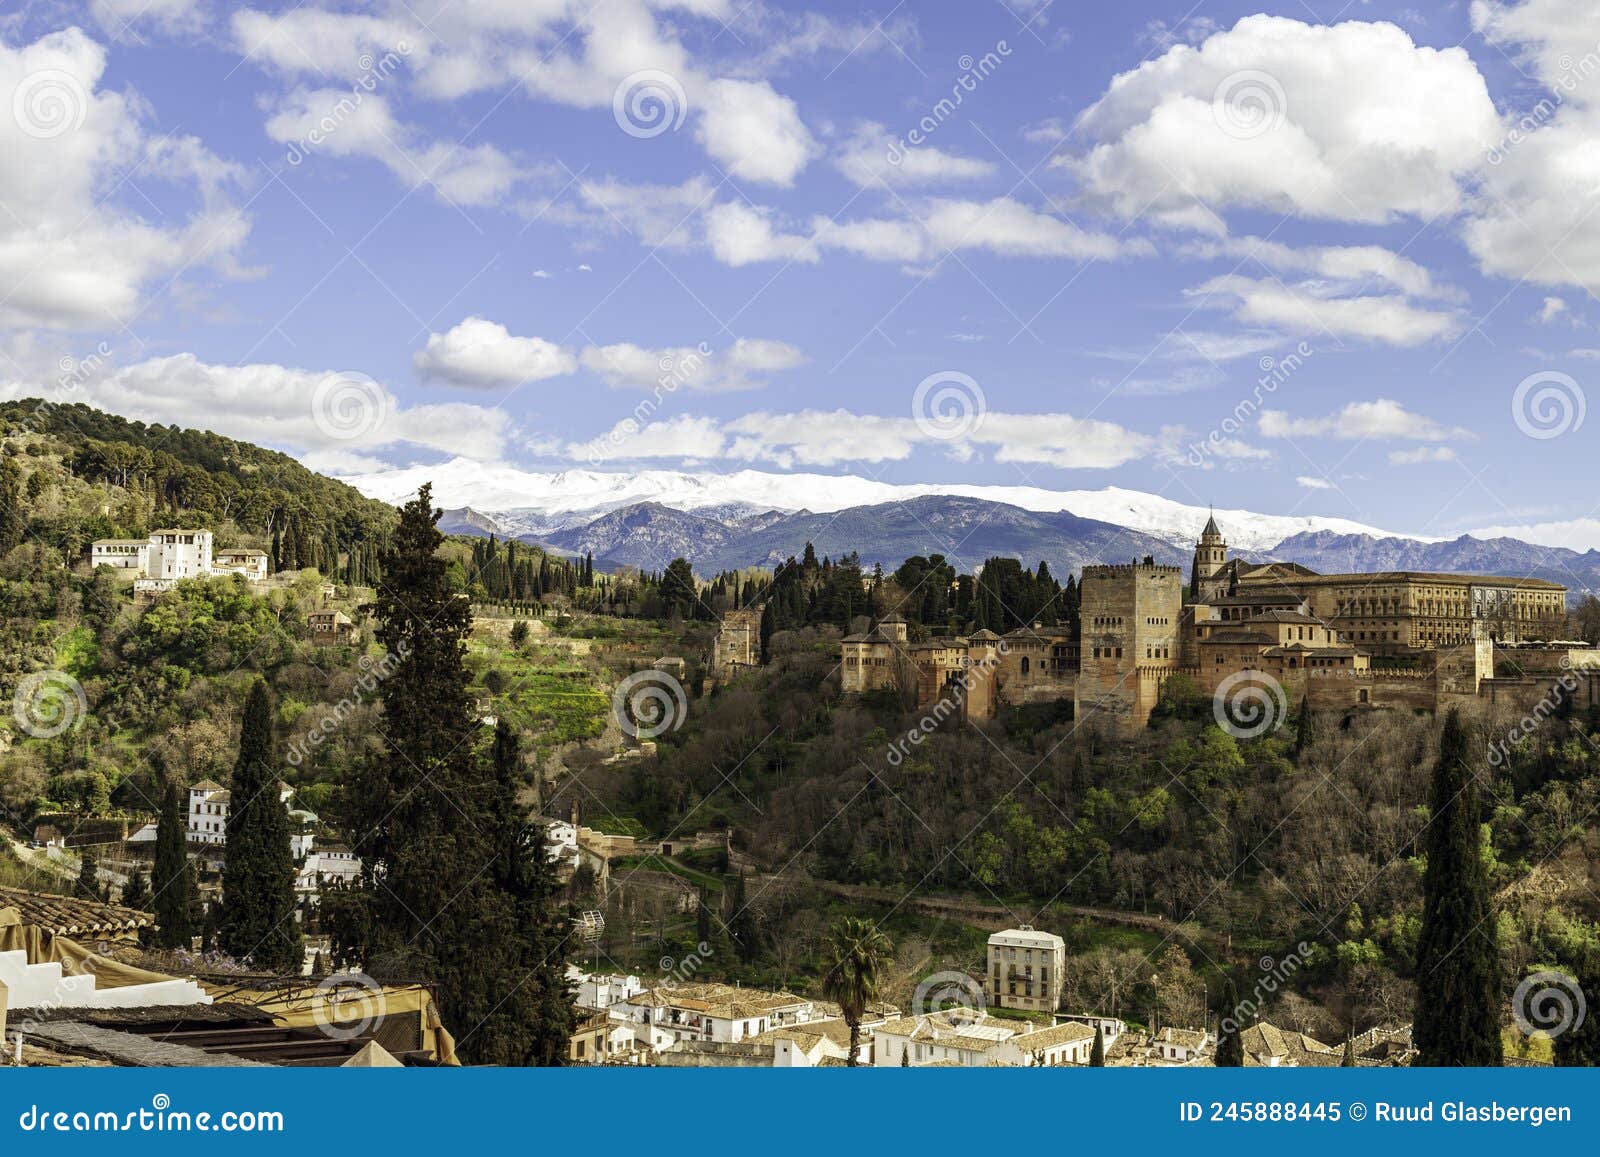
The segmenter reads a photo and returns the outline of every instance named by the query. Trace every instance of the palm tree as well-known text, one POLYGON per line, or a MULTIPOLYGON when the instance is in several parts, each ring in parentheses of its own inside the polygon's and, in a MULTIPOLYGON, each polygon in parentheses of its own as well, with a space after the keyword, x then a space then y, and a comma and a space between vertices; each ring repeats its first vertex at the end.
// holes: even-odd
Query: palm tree
POLYGON ((860 1023, 867 1006, 878 995, 892 950, 890 942, 871 922, 847 916, 835 924, 824 947, 824 972, 822 986, 824 995, 840 1005, 843 1017, 849 1027, 850 1037, 847 1065, 856 1067, 860 1038, 860 1023))

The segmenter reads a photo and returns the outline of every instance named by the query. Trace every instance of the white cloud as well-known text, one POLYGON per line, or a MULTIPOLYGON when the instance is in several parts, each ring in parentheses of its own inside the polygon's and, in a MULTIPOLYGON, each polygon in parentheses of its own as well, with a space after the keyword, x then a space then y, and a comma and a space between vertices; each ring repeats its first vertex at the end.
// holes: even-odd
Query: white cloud
POLYGON ((564 451, 574 461, 597 461, 665 458, 692 461, 720 458, 725 454, 727 439, 714 419, 680 414, 670 419, 655 421, 641 421, 632 417, 621 420, 610 429, 589 442, 568 444, 564 451))
POLYGON ((795 465, 829 466, 845 462, 904 461, 918 447, 933 449, 963 460, 979 449, 990 449, 995 462, 1047 465, 1063 469, 1107 469, 1156 452, 1162 440, 1125 429, 1114 423, 1059 414, 1028 414, 986 413, 976 428, 953 440, 935 437, 913 419, 861 414, 841 410, 748 414, 728 422, 722 428, 734 437, 727 456, 749 460, 767 460, 786 468, 795 465))
MULTIPOLYGON (((715 186, 704 177, 694 176, 678 185, 631 184, 611 179, 596 181, 583 180, 576 183, 578 199, 589 212, 581 217, 570 219, 577 224, 588 224, 632 233, 645 245, 670 249, 685 248, 698 239, 700 219, 714 198, 715 186)), ((567 220, 557 211, 549 215, 556 220, 567 220)))
POLYGON ((926 236, 918 225, 912 221, 888 219, 862 219, 840 222, 821 216, 813 218, 811 225, 813 244, 824 249, 839 249, 875 261, 909 263, 924 259, 927 249, 926 236))
POLYGON ((512 336, 503 325, 476 317, 469 317, 447 332, 430 334, 425 348, 414 355, 414 364, 420 375, 431 380, 465 388, 509 387, 575 373, 579 365, 576 355, 543 338, 512 336))
POLYGON ((736 267, 748 264, 773 261, 797 261, 813 264, 819 258, 808 237, 782 231, 772 223, 774 215, 770 209, 754 208, 740 200, 716 205, 705 213, 705 221, 707 240, 715 257, 724 264, 736 267))
POLYGON ((1389 461, 1396 465, 1411 465, 1457 461, 1457 453, 1453 448, 1445 446, 1433 446, 1431 447, 1418 447, 1407 450, 1391 451, 1388 456, 1389 461))
POLYGON ((315 468, 332 468, 371 458, 378 451, 410 446, 455 455, 497 458, 503 453, 510 420, 498 409, 465 404, 403 405, 389 389, 361 375, 299 369, 273 364, 213 365, 186 353, 144 361, 110 373, 86 385, 82 396, 87 403, 136 420, 194 426, 255 443, 284 447, 302 455, 315 468))
POLYGON ((465 206, 493 205, 502 202, 525 173, 497 147, 484 143, 468 146, 442 140, 428 140, 419 130, 396 121, 385 97, 345 89, 321 89, 289 93, 268 120, 265 129, 270 138, 289 147, 290 163, 303 164, 302 157, 329 156, 362 156, 380 161, 406 185, 431 185, 443 199, 465 206))
POLYGON ((795 104, 763 79, 749 80, 717 75, 698 64, 679 38, 680 25, 734 19, 738 14, 726 0, 489 0, 479 3, 425 4, 428 24, 422 27, 406 0, 373 0, 367 12, 333 12, 305 7, 282 13, 246 9, 234 14, 231 27, 236 46, 265 68, 294 77, 353 81, 360 70, 356 61, 404 46, 406 92, 431 100, 449 102, 512 85, 533 99, 589 110, 606 119, 601 131, 622 132, 612 121, 613 99, 626 80, 644 72, 672 77, 670 121, 693 116, 693 134, 708 154, 735 177, 787 187, 819 151, 795 104))
POLYGON ((1410 296, 1427 297, 1445 295, 1435 284, 1429 270, 1383 247, 1373 245, 1292 247, 1283 243, 1247 236, 1189 242, 1176 250, 1180 255, 1202 259, 1222 258, 1257 262, 1267 268, 1284 272, 1311 273, 1357 287, 1370 283, 1387 284, 1410 296))
POLYGON ((705 344, 699 347, 645 347, 629 342, 585 347, 580 356, 581 364, 612 386, 647 390, 684 388, 707 392, 728 392, 763 387, 766 376, 805 365, 806 359, 797 347, 774 339, 740 338, 729 348, 719 351, 705 344))
POLYGON ((1542 324, 1549 324, 1560 318, 1571 320, 1568 304, 1561 298, 1554 296, 1545 296, 1540 310, 1535 319, 1542 324))
POLYGON ((1138 246, 1128 246, 1107 234, 1087 232, 1058 217, 1032 209, 1008 196, 984 202, 946 199, 935 200, 928 205, 924 223, 935 244, 946 250, 979 249, 1001 256, 1054 257, 1081 260, 1114 258, 1125 252, 1142 251, 1138 246))
POLYGON ((834 159, 835 167, 857 186, 864 187, 883 185, 904 186, 979 179, 993 175, 997 168, 993 162, 960 156, 930 146, 904 147, 895 141, 883 124, 863 121, 841 145, 834 159))
POLYGON ((767 84, 721 78, 704 86, 703 105, 695 135, 709 154, 735 177, 787 187, 821 150, 801 119, 794 101, 778 93, 767 84))
POLYGON ((1241 207, 1345 221, 1382 222, 1404 215, 1426 220, 1455 209, 1463 177, 1478 168, 1499 134, 1499 120, 1480 74, 1464 49, 1419 47, 1395 24, 1350 22, 1318 27, 1287 18, 1255 15, 1209 37, 1198 48, 1180 44, 1114 79, 1101 99, 1081 117, 1078 128, 1096 143, 1082 156, 1058 159, 1077 174, 1085 193, 1128 218, 1147 214, 1170 225, 1216 231, 1220 225, 1210 211, 1241 207))
POLYGON ((1263 436, 1278 438, 1317 437, 1351 440, 1365 439, 1439 442, 1473 437, 1466 429, 1446 427, 1432 419, 1407 411, 1401 403, 1386 398, 1369 402, 1352 402, 1336 413, 1318 418, 1293 418, 1283 411, 1263 410, 1260 415, 1260 431, 1263 436))
POLYGON ((1335 490, 1334 484, 1325 478, 1303 475, 1296 478, 1296 482, 1301 488, 1316 490, 1335 490))
POLYGON ((1364 338, 1401 346, 1411 346, 1451 336, 1460 329, 1460 319, 1452 312, 1417 307, 1400 295, 1329 296, 1340 287, 1307 283, 1291 286, 1275 279, 1255 279, 1239 275, 1224 275, 1187 291, 1188 296, 1210 299, 1202 303, 1232 307, 1235 318, 1249 324, 1271 326, 1297 335, 1327 333, 1336 338, 1364 338))
POLYGON ((194 137, 153 137, 143 123, 145 107, 136 97, 101 87, 107 64, 106 50, 75 27, 18 47, 0 43, 0 160, 0 280, 5 289, 0 321, 19 325, 69 328, 114 327, 129 320, 143 306, 143 290, 158 278, 169 279, 186 270, 211 267, 229 275, 239 273, 238 254, 248 235, 250 220, 230 203, 229 191, 245 182, 245 170, 214 155, 194 137), (188 214, 169 211, 157 222, 120 207, 150 202, 130 199, 130 189, 155 179, 193 192, 200 204, 188 214))
POLYGON ((157 28, 167 33, 195 31, 204 26, 205 18, 203 0, 91 0, 90 10, 99 25, 115 40, 120 40, 131 29, 157 28))

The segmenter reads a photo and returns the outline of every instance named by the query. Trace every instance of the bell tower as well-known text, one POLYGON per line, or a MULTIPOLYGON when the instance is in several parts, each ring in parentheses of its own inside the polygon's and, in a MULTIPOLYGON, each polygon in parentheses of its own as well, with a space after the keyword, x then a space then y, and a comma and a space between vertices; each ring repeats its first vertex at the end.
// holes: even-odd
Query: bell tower
POLYGON ((1214 514, 1209 516, 1195 549, 1191 578, 1191 598, 1201 602, 1206 593, 1204 589, 1208 581, 1217 577, 1227 563, 1227 548, 1225 540, 1215 521, 1214 514))

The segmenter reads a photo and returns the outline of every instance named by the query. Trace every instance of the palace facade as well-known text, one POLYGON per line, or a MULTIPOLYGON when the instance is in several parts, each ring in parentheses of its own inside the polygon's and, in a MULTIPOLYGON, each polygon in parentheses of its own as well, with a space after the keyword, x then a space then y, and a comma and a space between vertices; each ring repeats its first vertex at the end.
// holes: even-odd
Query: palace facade
POLYGON ((1225 538, 1211 517, 1196 544, 1186 591, 1181 569, 1146 559, 1132 564, 1083 568, 1078 623, 1047 627, 1036 624, 1001 635, 990 632, 912 639, 907 621, 895 615, 841 642, 841 685, 844 692, 899 691, 922 708, 946 702, 968 719, 992 719, 1003 707, 1072 699, 1077 718, 1122 734, 1144 727, 1170 681, 1185 678, 1193 689, 1213 696, 1246 682, 1259 684, 1288 704, 1305 697, 1317 708, 1387 707, 1430 710, 1453 698, 1522 694, 1553 672, 1596 667, 1600 653, 1558 643, 1565 620, 1566 588, 1545 580, 1417 572, 1322 575, 1296 563, 1251 563, 1229 556, 1225 538), (1496 674, 1496 649, 1516 648, 1515 675, 1496 674))

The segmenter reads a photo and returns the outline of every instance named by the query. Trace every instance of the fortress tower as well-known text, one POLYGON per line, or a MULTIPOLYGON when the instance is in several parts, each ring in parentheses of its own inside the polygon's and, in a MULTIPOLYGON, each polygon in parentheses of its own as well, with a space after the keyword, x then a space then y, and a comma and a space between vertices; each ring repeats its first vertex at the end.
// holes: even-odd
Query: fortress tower
POLYGON ((1162 680, 1179 666, 1182 577, 1179 567, 1158 565, 1148 556, 1142 563, 1117 566, 1086 566, 1082 571, 1080 666, 1075 698, 1077 719, 1098 718, 1114 733, 1125 735, 1145 726, 1156 702, 1162 680))

